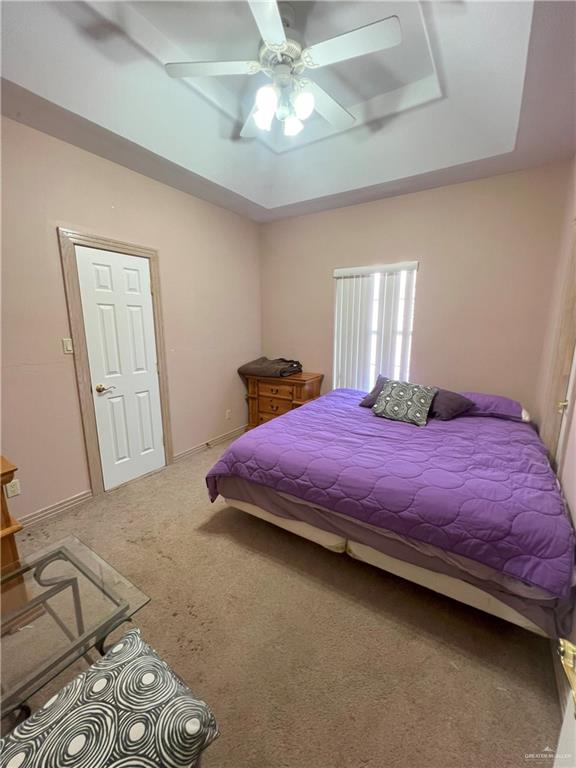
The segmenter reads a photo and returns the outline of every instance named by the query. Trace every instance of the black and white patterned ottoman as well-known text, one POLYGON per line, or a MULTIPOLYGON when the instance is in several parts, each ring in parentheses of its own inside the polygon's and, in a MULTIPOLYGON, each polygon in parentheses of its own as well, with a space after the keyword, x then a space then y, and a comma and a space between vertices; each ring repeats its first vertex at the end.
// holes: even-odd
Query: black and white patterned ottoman
POLYGON ((143 641, 139 629, 131 629, 95 664, 75 678, 41 708, 0 741, 0 768, 125 768, 193 768, 198 765, 201 753, 218 735, 217 722, 207 704, 197 698, 150 646, 143 641))

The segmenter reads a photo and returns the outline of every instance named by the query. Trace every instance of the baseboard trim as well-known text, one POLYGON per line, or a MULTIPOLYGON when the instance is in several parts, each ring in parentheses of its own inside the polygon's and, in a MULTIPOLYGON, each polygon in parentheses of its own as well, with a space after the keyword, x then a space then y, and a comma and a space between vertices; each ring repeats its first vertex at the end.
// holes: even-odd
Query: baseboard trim
POLYGON ((91 490, 87 490, 59 502, 55 504, 35 511, 19 519, 21 524, 25 527, 44 521, 76 506, 90 499, 93 495, 91 490))
POLYGON ((212 438, 207 441, 184 451, 174 454, 173 461, 176 462, 201 452, 206 449, 227 441, 239 436, 245 432, 247 425, 243 425, 231 431, 212 438))
MULTIPOLYGON (((25 516, 20 519, 21 524, 25 527, 44 521, 71 509, 91 498, 93 494, 91 490, 87 490, 50 506, 40 509, 25 516)), ((207 441, 172 456, 172 463, 186 458, 201 452, 206 449, 227 441, 239 436, 245 432, 247 425, 243 425, 235 429, 212 438, 207 441)))

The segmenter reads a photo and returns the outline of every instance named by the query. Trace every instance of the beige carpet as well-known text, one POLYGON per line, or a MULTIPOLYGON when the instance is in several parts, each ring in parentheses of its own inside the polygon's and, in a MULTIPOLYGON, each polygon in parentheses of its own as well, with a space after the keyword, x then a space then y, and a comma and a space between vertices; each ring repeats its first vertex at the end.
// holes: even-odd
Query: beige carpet
POLYGON ((22 551, 31 551, 70 534, 78 536, 149 595, 152 602, 135 617, 145 637, 215 711, 222 734, 206 755, 205 768, 473 768, 536 765, 524 755, 555 746, 560 720, 548 642, 521 630, 339 554, 334 554, 218 502, 208 503, 203 476, 222 451, 221 445, 49 521, 26 529, 20 536, 22 551))

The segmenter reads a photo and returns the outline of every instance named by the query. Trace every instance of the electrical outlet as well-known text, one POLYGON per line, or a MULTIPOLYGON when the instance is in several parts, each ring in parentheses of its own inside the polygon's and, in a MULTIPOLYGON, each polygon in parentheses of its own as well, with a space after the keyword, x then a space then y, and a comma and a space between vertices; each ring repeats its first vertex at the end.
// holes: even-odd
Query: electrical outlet
POLYGON ((72 339, 70 338, 62 338, 62 345, 64 354, 73 354, 74 352, 73 348, 72 339))
POLYGON ((231 415, 232 413, 231 409, 227 409, 225 412, 225 418, 226 420, 230 420, 231 419, 231 415))
POLYGON ((9 498, 19 495, 21 492, 20 483, 20 479, 15 479, 5 485, 6 496, 9 498))

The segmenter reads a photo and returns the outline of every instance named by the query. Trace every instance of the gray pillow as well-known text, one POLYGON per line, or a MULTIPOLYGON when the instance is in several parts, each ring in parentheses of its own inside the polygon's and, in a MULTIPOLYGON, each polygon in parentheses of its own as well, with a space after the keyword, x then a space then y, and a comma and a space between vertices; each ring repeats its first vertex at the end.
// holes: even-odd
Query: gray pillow
POLYGON ((375 405, 385 383, 390 380, 386 377, 381 375, 378 375, 376 383, 373 388, 362 400, 359 404, 360 406, 365 407, 371 408, 375 405))
POLYGON ((430 408, 435 395, 439 390, 435 387, 424 386, 401 381, 389 380, 384 386, 372 411, 378 416, 389 419, 424 426, 426 425, 430 408))
POLYGON ((114 766, 156 768, 192 768, 197 765, 202 751, 218 736, 218 729, 214 716, 208 706, 196 697, 160 657, 142 640, 138 629, 132 629, 121 638, 105 656, 63 688, 42 707, 0 741, 0 767, 5 768, 14 764, 23 768, 82 765, 103 768, 114 766))

